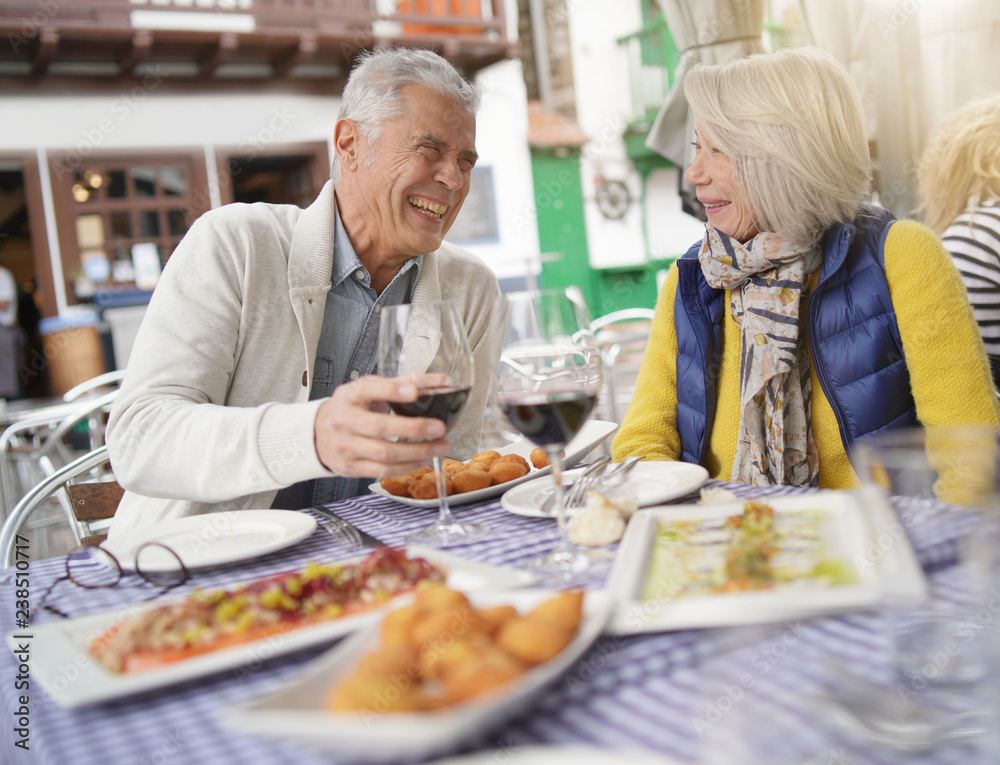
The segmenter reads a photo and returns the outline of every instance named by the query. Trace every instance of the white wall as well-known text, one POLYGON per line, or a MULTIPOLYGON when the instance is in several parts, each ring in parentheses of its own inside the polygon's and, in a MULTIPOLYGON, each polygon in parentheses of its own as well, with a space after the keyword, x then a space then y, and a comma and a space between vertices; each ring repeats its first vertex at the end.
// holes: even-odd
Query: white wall
POLYGON ((647 209, 647 226, 650 254, 653 259, 665 259, 681 255, 693 244, 701 240, 705 232, 704 224, 696 218, 684 212, 681 206, 681 200, 677 192, 680 170, 676 168, 661 168, 651 173, 647 183, 646 205, 647 209))
POLYGON ((499 243, 461 244, 486 261, 499 278, 517 277, 539 272, 539 245, 530 156, 527 141, 527 103, 521 65, 518 60, 499 63, 481 71, 477 79, 482 95, 482 103, 477 122, 477 149, 480 155, 479 165, 492 167, 499 234, 499 243))
POLYGON ((323 140, 328 140, 340 104, 337 98, 280 93, 183 95, 163 92, 151 78, 146 87, 125 88, 112 95, 6 96, 0 100, 0 122, 3 126, 4 149, 73 149, 83 158, 95 150, 218 145, 231 146, 323 140))
POLYGON ((640 178, 627 159, 622 135, 632 111, 628 65, 625 49, 617 44, 616 38, 637 30, 642 24, 638 2, 616 3, 567 3, 571 35, 578 122, 591 141, 583 147, 581 170, 585 204, 585 215, 591 267, 603 268, 646 263, 646 247, 643 235, 640 178), (610 221, 602 215, 594 200, 595 178, 625 181, 631 193, 632 201, 624 218, 610 221))
MULTIPOLYGON (((233 92, 189 95, 172 91, 170 75, 149 75, 135 85, 97 94, 5 94, 0 101, 0 143, 4 150, 26 150, 43 153, 70 150, 69 165, 83 164, 94 151, 193 148, 205 151, 211 185, 215 171, 213 153, 215 147, 239 147, 250 153, 256 147, 330 140, 340 104, 340 96, 306 95, 272 87, 260 92, 233 92)), ((499 242, 468 246, 491 266, 500 278, 525 275, 529 270, 537 270, 538 248, 528 147, 526 102, 519 61, 498 64, 480 73, 483 101, 478 123, 477 147, 482 165, 492 167, 497 205, 499 242)), ((51 254, 58 291, 62 285, 57 243, 51 254)), ((65 295, 57 296, 61 314, 66 307, 65 295)), ((44 207, 49 218, 53 215, 50 199, 44 207)), ((50 239, 55 230, 53 221, 49 221, 50 239)))

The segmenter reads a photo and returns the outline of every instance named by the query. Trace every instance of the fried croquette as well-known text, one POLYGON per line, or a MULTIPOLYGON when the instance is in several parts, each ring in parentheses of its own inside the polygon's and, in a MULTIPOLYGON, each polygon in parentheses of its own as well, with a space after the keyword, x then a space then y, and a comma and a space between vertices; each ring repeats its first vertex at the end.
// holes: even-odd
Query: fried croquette
POLYGON ((405 712, 420 711, 431 707, 430 699, 419 684, 413 683, 401 688, 397 678, 390 675, 354 674, 350 675, 334 687, 326 701, 327 708, 333 711, 348 711, 353 712, 366 711, 379 713, 396 711, 405 712))
POLYGON ((556 622, 572 632, 577 629, 582 618, 583 590, 567 590, 537 606, 527 614, 527 619, 539 619, 556 622))
POLYGON ((540 469, 549 466, 549 457, 547 452, 540 447, 536 447, 531 451, 529 456, 531 464, 536 468, 540 469))
POLYGON ((526 471, 531 469, 527 460, 523 456, 511 453, 500 457, 492 464, 503 463, 513 463, 522 466, 526 471))
POLYGON ((387 647, 400 646, 413 646, 412 632, 413 626, 421 616, 423 610, 415 605, 409 605, 389 612, 383 620, 381 627, 382 644, 387 647))
POLYGON ((395 496, 409 496, 409 486, 412 479, 411 474, 403 474, 403 475, 385 478, 381 479, 380 484, 383 489, 388 493, 395 496))
POLYGON ((361 657, 352 671, 327 692, 326 707, 335 711, 416 712, 433 710, 469 699, 511 682, 536 665, 556 655, 570 643, 576 631, 560 624, 570 620, 580 610, 582 591, 564 592, 536 607, 523 618, 511 604, 475 609, 464 594, 433 582, 417 587, 412 604, 390 611, 382 621, 382 647, 361 657))
POLYGON ((522 465, 513 461, 506 461, 502 458, 492 465, 489 471, 489 475, 492 485, 502 484, 520 478, 528 473, 529 469, 526 464, 522 465))
POLYGON ((419 609, 428 610, 468 610, 472 607, 465 593, 451 589, 440 582, 431 582, 426 580, 418 585, 414 600, 414 606, 419 609))
POLYGON ((478 614, 485 624, 490 634, 495 634, 505 622, 511 619, 518 618, 518 611, 512 606, 506 604, 478 610, 478 614))
POLYGON ((428 680, 441 680, 463 664, 477 661, 480 655, 487 649, 493 647, 489 637, 482 633, 470 633, 448 642, 442 641, 433 642, 424 646, 419 655, 418 664, 420 676, 428 680))
POLYGON ((463 609, 438 609, 424 611, 419 619, 414 623, 411 633, 413 641, 418 645, 423 646, 437 642, 444 643, 475 632, 488 635, 489 625, 470 607, 463 609))
POLYGON ((492 465, 501 456, 499 452, 495 450, 486 450, 476 454, 470 459, 470 463, 475 462, 484 464, 488 467, 492 465))
POLYGON ((523 663, 501 650, 491 648, 480 653, 476 662, 466 662, 454 668, 444 677, 443 682, 447 698, 452 701, 460 701, 474 697, 492 689, 506 684, 523 674, 527 668, 523 663))
MULTIPOLYGON (((438 492, 436 478, 433 471, 425 474, 410 485, 410 494, 413 498, 423 500, 438 498, 438 492)), ((453 494, 453 481, 451 477, 445 474, 445 490, 447 495, 453 494)))
POLYGON ((461 471, 465 470, 467 466, 464 462, 450 458, 447 458, 442 461, 442 468, 446 475, 452 476, 461 471))
POLYGON ((416 649, 411 643, 391 646, 384 645, 378 650, 365 655, 359 660, 355 670, 355 674, 377 675, 381 674, 398 675, 407 675, 415 681, 419 675, 417 670, 418 660, 418 654, 416 649))
POLYGON ((496 634, 496 643, 499 648, 520 660, 532 665, 543 663, 558 654, 572 641, 573 632, 555 622, 539 619, 520 618, 507 621, 496 634))
POLYGON ((458 473, 453 476, 453 486, 455 494, 479 490, 491 486, 491 480, 489 472, 471 467, 458 473))

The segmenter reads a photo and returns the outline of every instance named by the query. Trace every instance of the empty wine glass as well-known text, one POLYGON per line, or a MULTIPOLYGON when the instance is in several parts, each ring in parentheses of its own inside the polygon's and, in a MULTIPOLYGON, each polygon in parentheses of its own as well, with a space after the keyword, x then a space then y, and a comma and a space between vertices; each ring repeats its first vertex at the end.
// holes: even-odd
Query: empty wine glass
POLYGON ((528 567, 568 575, 586 569, 592 563, 589 553, 576 547, 569 538, 562 488, 562 453, 566 445, 580 430, 592 412, 601 389, 601 353, 590 330, 588 313, 576 289, 520 292, 507 294, 508 322, 495 390, 498 405, 519 432, 546 451, 551 466, 555 490, 554 508, 559 530, 559 541, 550 553, 529 562, 528 567))
MULTIPOLYGON (((377 364, 379 375, 393 377, 414 373, 434 373, 447 375, 447 381, 444 385, 420 390, 416 401, 406 403, 390 402, 391 409, 398 415, 414 417, 434 417, 440 419, 449 431, 462 411, 474 382, 471 352, 463 322, 455 306, 444 302, 424 302, 386 307, 381 313, 377 364)), ((408 543, 441 547, 473 541, 486 535, 489 530, 486 525, 457 522, 452 515, 447 498, 446 479, 439 457, 434 456, 433 465, 436 479, 439 514, 435 524, 406 538, 408 543)))

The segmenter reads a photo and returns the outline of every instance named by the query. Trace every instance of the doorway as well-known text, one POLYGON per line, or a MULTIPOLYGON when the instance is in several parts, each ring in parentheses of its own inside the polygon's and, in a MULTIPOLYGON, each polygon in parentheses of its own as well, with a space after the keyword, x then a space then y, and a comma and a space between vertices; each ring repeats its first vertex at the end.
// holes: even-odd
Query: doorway
POLYGON ((51 395, 39 325, 44 309, 42 297, 43 284, 36 267, 36 254, 40 248, 31 224, 29 192, 26 186, 25 172, 21 163, 14 161, 0 161, 0 265, 12 274, 16 288, 16 313, 15 326, 21 329, 19 346, 13 359, 8 353, 3 360, 3 364, 14 363, 20 389, 18 397, 41 398, 51 395))
POLYGON ((317 142, 270 147, 265 151, 248 154, 218 150, 221 200, 224 204, 234 202, 249 203, 292 204, 304 208, 312 203, 329 176, 329 164, 326 144, 317 142))

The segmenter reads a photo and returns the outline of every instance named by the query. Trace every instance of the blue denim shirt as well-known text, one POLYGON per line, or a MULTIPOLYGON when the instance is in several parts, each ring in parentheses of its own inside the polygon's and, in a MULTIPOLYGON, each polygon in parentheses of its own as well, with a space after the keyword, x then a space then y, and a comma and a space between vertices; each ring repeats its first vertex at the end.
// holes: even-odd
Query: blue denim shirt
MULTIPOLYGON (((383 307, 409 302, 412 290, 420 271, 422 256, 408 260, 379 296, 371 286, 371 276, 360 261, 342 223, 335 203, 334 255, 330 289, 327 293, 323 325, 315 360, 310 400, 329 397, 337 386, 376 371, 380 314, 383 307)), ((367 487, 373 479, 332 477, 299 483, 278 492, 272 507, 292 509, 324 504, 367 493, 367 487)))

